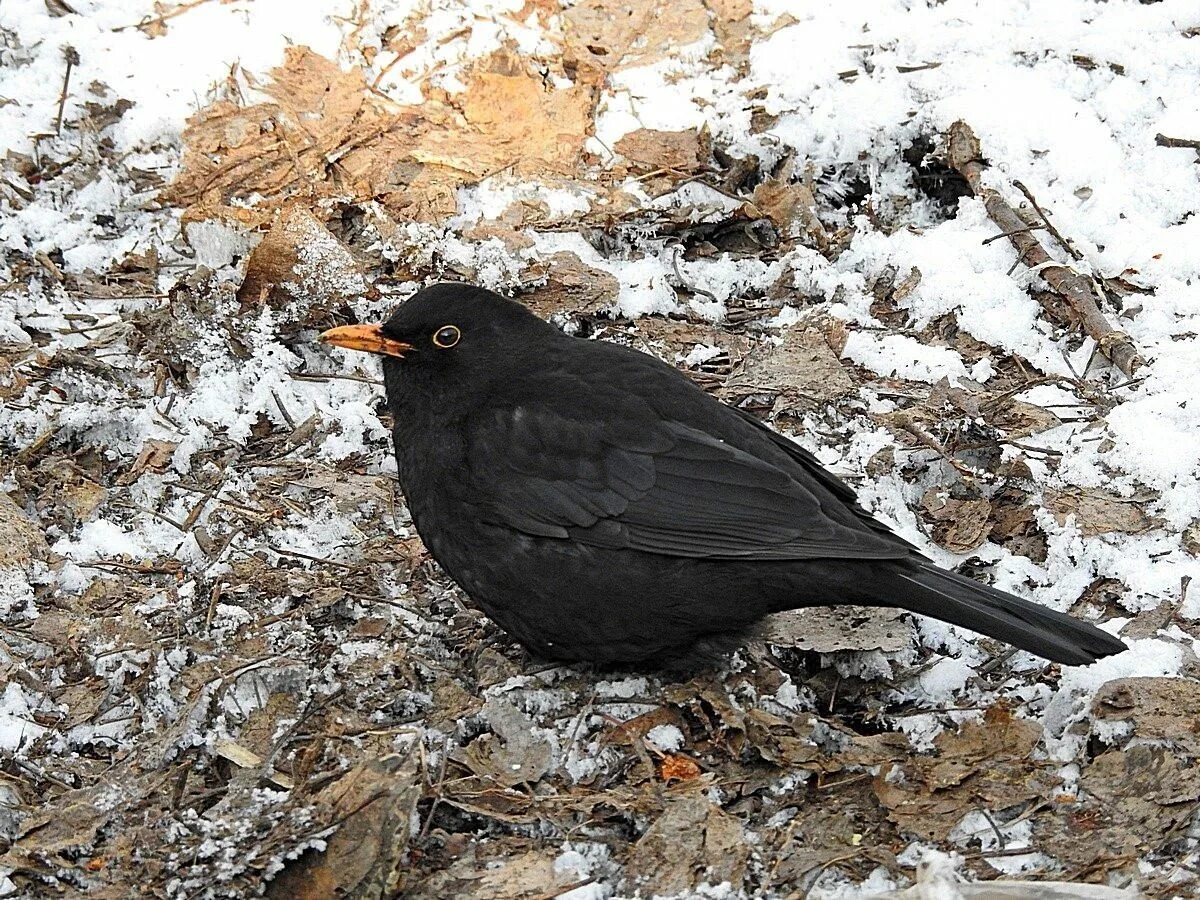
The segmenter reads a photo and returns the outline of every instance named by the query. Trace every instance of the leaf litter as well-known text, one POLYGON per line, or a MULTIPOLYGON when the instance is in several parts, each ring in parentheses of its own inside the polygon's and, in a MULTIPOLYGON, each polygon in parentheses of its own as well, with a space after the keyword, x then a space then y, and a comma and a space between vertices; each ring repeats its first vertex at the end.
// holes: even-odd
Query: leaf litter
POLYGON ((1195 74, 1187 27, 1152 4, 1129 10, 1077 0, 1078 19, 1142 42, 1108 57, 1066 17, 1035 42, 1007 20, 967 36, 936 7, 793 11, 733 2, 656 7, 537 3, 403 12, 368 2, 343 19, 267 4, 116 4, 87 20, 62 4, 0 15, 6 65, 0 131, 10 148, 0 182, 5 223, 0 336, 3 567, 0 571, 0 893, 189 896, 882 896, 942 888, 962 896, 1022 896, 1019 879, 1057 879, 1063 896, 1186 895, 1195 888, 1197 650, 1194 534, 1200 511, 1188 384, 1195 365, 1195 274, 1188 264, 1196 166, 1184 151, 1139 136, 1186 123, 1195 74), (790 432, 859 490, 865 504, 940 561, 1137 636, 1131 653, 1070 674, 943 625, 877 609, 796 610, 697 673, 592 672, 531 660, 464 600, 424 553, 394 485, 377 369, 312 344, 318 329, 381 314, 427 279, 471 279, 511 294, 574 333, 628 343, 679 365, 705 388, 790 432), (1106 363, 1080 292, 1093 292, 1145 358, 1131 380, 1106 363), (1044 281, 995 237, 1001 201, 1059 263, 1044 281), (119 49, 178 57, 188 78, 152 92, 124 76, 119 49), (257 35, 231 69, 202 35, 257 35), (80 59, 66 87, 43 47, 67 40, 80 59), (1148 67, 1134 88, 1125 72, 1137 57, 1148 67))

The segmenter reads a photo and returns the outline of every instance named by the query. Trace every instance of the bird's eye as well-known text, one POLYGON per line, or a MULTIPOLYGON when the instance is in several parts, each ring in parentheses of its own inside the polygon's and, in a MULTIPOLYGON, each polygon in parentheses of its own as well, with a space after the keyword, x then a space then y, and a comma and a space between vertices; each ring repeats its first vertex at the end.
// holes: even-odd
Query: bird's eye
POLYGON ((461 337, 461 333, 459 328, 453 325, 444 325, 436 331, 432 338, 433 343, 439 348, 446 349, 453 347, 458 343, 461 337))

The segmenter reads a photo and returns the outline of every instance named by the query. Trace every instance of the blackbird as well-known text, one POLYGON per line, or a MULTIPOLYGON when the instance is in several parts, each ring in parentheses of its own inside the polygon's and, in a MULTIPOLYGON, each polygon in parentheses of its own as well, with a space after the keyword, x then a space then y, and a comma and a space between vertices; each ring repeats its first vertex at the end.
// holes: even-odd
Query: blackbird
POLYGON ((417 531, 434 558, 480 608, 512 636, 540 655, 556 659, 605 663, 667 660, 698 640, 739 633, 767 614, 800 607, 848 604, 898 607, 971 629, 1059 663, 1081 665, 1126 649, 1121 640, 1081 621, 938 567, 856 504, 855 494, 806 451, 747 413, 715 400, 669 364, 627 347, 569 336, 516 303, 481 288, 440 283, 420 291, 381 325, 350 325, 326 331, 320 339, 336 346, 381 354, 399 477, 417 531))

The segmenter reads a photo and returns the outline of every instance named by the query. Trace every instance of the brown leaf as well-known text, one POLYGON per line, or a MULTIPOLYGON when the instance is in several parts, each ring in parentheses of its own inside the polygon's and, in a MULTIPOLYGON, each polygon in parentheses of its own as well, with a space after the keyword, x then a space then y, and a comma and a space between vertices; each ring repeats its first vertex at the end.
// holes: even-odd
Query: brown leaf
POLYGON ((361 267, 350 253, 311 212, 298 204, 281 211, 268 233, 252 252, 246 264, 246 275, 238 291, 238 298, 244 309, 264 301, 278 305, 297 298, 317 299, 334 305, 362 295, 367 289, 367 283, 361 267))
POLYGON ((6 565, 24 566, 32 559, 41 559, 46 556, 48 548, 42 529, 25 515, 6 493, 0 492, 0 556, 6 565))
POLYGON ((1072 515, 1083 536, 1088 537, 1115 532, 1131 534, 1139 534, 1162 526, 1162 520, 1146 515, 1142 504, 1136 500, 1122 498, 1098 488, 1070 488, 1059 491, 1047 491, 1044 503, 1060 525, 1064 525, 1072 515))
POLYGON ((1094 721, 1106 725, 1102 734, 1112 734, 1115 726, 1123 726, 1127 730, 1108 740, 1122 747, 1133 739, 1164 744, 1191 757, 1200 757, 1200 684, 1186 679, 1158 677, 1132 677, 1106 682, 1097 693, 1092 708, 1094 721))
POLYGON ((670 169, 682 173, 690 173, 700 166, 700 139, 695 131, 666 132, 642 128, 624 135, 615 145, 616 152, 652 170, 670 169))
POLYGON ((572 174, 591 127, 592 88, 581 83, 557 88, 530 61, 501 50, 460 74, 467 90, 452 95, 432 89, 424 104, 400 107, 372 93, 359 70, 343 71, 333 62, 303 47, 293 47, 262 89, 272 100, 242 109, 227 101, 216 102, 193 116, 183 136, 186 148, 182 170, 162 196, 169 202, 188 207, 186 220, 219 216, 254 225, 265 223, 284 202, 313 201, 337 195, 380 199, 396 218, 435 222, 457 211, 457 188, 508 168, 532 179, 547 174, 572 174))
POLYGON ((1191 763, 1182 763, 1166 748, 1138 744, 1123 751, 1114 750, 1100 755, 1082 774, 1081 785, 1088 793, 1100 801, 1106 813, 1143 846, 1156 849, 1164 845, 1174 830, 1193 817, 1196 801, 1200 799, 1200 768, 1191 763))
POLYGON ((793 183, 779 178, 771 178, 760 183, 755 189, 752 202, 760 211, 771 219, 781 232, 788 234, 808 233, 820 251, 829 247, 828 236, 815 211, 816 201, 810 189, 802 183, 793 183))
POLYGON ((699 765, 689 757, 678 754, 668 753, 662 759, 659 766, 659 775, 662 781, 666 782, 691 780, 699 776, 701 772, 699 765))
POLYGON ((493 780, 506 787, 536 782, 549 770, 553 760, 552 748, 546 740, 533 734, 533 722, 507 700, 489 699, 483 707, 483 715, 492 728, 492 733, 481 735, 468 745, 463 754, 463 761, 476 775, 493 780))
POLYGON ((566 55, 585 79, 599 81, 603 73, 626 67, 649 64, 701 39, 708 30, 708 13, 701 0, 688 0, 667 4, 635 4, 614 6, 602 0, 583 0, 562 11, 562 22, 567 44, 566 55))
POLYGON ((619 282, 611 273, 586 265, 576 254, 562 250, 545 259, 547 282, 523 298, 533 311, 546 318, 558 312, 574 315, 589 315, 610 307, 615 303, 619 292, 619 282))
POLYGON ((955 553, 965 554, 979 546, 987 539, 992 527, 989 521, 991 506, 988 500, 982 498, 963 500, 951 498, 939 489, 930 488, 922 498, 922 507, 926 514, 926 519, 934 524, 932 536, 938 544, 955 553))
POLYGON ((700 883, 730 882, 735 892, 741 888, 749 856, 749 849, 741 822, 701 796, 688 796, 671 801, 664 812, 633 848, 627 867, 628 875, 646 896, 681 894, 692 890, 700 883))
POLYGON ((307 900, 337 896, 365 897, 392 896, 401 877, 409 839, 412 816, 422 793, 415 759, 393 755, 363 762, 321 791, 315 798, 316 805, 323 811, 322 820, 338 824, 337 831, 329 838, 324 852, 309 851, 288 866, 269 884, 268 897, 307 900))
POLYGON ((983 722, 966 724, 957 732, 944 732, 935 740, 936 756, 912 757, 900 767, 882 768, 874 783, 875 792, 893 820, 904 829, 928 840, 944 840, 963 816, 982 802, 996 809, 1007 808, 1042 794, 1045 788, 1041 776, 1042 764, 1029 758, 1041 736, 1041 728, 1033 722, 1015 717, 1002 708, 993 707, 986 711, 983 722))
POLYGON ((784 331, 782 343, 762 342, 747 356, 742 371, 728 380, 725 390, 743 393, 767 391, 823 403, 847 396, 855 390, 855 385, 847 370, 833 352, 823 335, 815 328, 792 328, 784 331))
POLYGON ((132 484, 144 472, 160 473, 166 470, 172 459, 178 443, 153 439, 149 439, 144 442, 140 451, 129 471, 118 480, 119 484, 132 484))

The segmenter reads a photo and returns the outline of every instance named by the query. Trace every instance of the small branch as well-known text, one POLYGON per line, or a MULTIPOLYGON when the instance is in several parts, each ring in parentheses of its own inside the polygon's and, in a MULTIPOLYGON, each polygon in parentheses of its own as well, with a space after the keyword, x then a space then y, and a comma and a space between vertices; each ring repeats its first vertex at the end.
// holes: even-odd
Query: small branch
POLYGON ((1054 237, 1061 247, 1077 261, 1083 260, 1083 255, 1067 241, 1050 221, 1047 215, 1037 202, 1027 187, 1020 180, 1014 180, 1012 184, 1020 190, 1039 215, 1047 231, 1054 237))
POLYGON ((56 135, 60 134, 66 100, 68 96, 70 79, 73 67, 80 63, 80 56, 74 47, 68 45, 63 48, 66 65, 63 82, 58 105, 55 127, 56 135))
POLYGON ((1129 377, 1146 363, 1130 337, 1112 326, 1099 308, 1099 298, 1093 280, 1054 260, 1033 235, 1030 226, 999 192, 982 184, 982 174, 985 168, 979 141, 968 125, 959 120, 951 126, 947 134, 949 164, 966 179, 976 197, 982 200, 991 219, 1007 235, 1018 254, 1018 261, 1037 273, 1064 298, 1081 320, 1085 332, 1096 341, 1100 352, 1129 377))
POLYGON ((1168 137, 1161 133, 1157 133, 1155 137, 1155 142, 1157 146, 1172 148, 1184 148, 1193 149, 1200 152, 1200 140, 1168 137))

